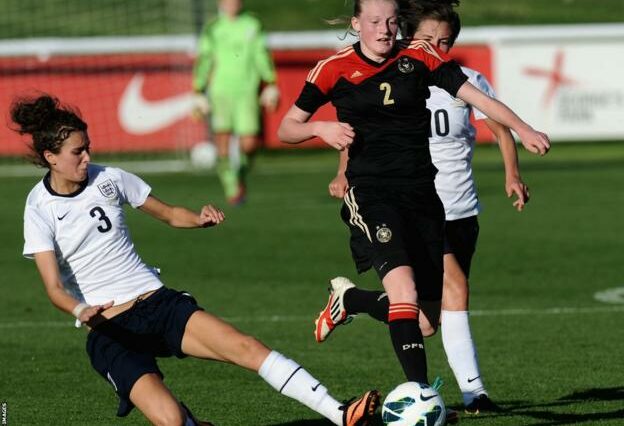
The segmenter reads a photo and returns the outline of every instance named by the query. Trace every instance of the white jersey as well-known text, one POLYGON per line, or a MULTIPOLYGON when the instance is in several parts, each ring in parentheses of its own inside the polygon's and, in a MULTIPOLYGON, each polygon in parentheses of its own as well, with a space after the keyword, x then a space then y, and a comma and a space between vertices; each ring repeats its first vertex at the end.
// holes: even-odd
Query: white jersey
MULTIPOLYGON (((445 208, 446 220, 455 220, 479 214, 480 208, 471 166, 476 132, 470 121, 471 110, 477 120, 487 118, 483 113, 457 98, 454 98, 445 91, 435 86, 430 86, 431 95, 427 101, 427 107, 431 112, 431 125, 430 150, 433 163, 438 170, 435 180, 436 190, 445 208)), ((461 67, 462 71, 469 77, 468 81, 489 96, 494 97, 494 90, 486 79, 478 72, 469 68, 461 67)))
POLYGON ((48 175, 33 188, 27 198, 24 216, 24 256, 32 258, 35 253, 54 250, 59 267, 63 284, 72 296, 91 305, 102 304, 113 300, 116 305, 132 300, 140 295, 163 286, 154 269, 145 265, 136 252, 125 221, 123 205, 128 204, 135 208, 141 206, 150 194, 151 188, 138 177, 120 169, 90 164, 88 168, 88 178, 85 186, 72 195, 59 195, 50 187, 48 175))

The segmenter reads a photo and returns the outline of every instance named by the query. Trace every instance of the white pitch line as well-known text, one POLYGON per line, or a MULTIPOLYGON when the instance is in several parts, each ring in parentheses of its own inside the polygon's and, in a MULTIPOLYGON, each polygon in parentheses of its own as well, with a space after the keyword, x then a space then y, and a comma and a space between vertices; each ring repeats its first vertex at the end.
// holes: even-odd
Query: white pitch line
POLYGON ((520 309, 486 310, 476 310, 470 311, 470 316, 502 316, 525 315, 549 315, 572 314, 614 313, 624 312, 624 306, 601 306, 599 307, 557 307, 541 309, 520 309))
MULTIPOLYGON (((541 309, 524 309, 476 310, 470 312, 471 316, 481 317, 490 316, 517 316, 540 315, 559 315, 582 314, 609 313, 624 313, 624 306, 607 306, 603 307, 557 307, 541 309)), ((311 316, 296 315, 292 316, 284 315, 275 315, 271 316, 237 317, 225 317, 224 320, 234 323, 278 323, 301 322, 310 321, 311 316)), ((73 327, 73 321, 26 321, 0 322, 0 329, 35 328, 68 328, 73 327)), ((362 318, 369 318, 365 315, 361 315, 362 318)))

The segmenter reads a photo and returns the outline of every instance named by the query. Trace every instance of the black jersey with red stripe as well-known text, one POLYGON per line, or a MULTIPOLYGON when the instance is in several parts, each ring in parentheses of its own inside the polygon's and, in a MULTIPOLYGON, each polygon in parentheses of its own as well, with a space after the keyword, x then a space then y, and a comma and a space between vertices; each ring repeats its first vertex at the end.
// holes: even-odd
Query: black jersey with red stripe
POLYGON ((442 88, 454 96, 459 88, 467 79, 458 65, 444 54, 425 41, 413 41, 398 44, 390 56, 380 63, 370 60, 362 53, 359 42, 318 63, 308 75, 305 85, 295 105, 306 112, 313 113, 325 103, 331 102, 336 109, 339 121, 348 123, 354 128, 356 136, 350 148, 346 176, 352 186, 362 182, 377 183, 381 181, 405 181, 410 184, 432 183, 436 170, 431 161, 428 144, 430 124, 430 113, 426 106, 426 100, 430 94, 428 86, 434 85, 442 88))

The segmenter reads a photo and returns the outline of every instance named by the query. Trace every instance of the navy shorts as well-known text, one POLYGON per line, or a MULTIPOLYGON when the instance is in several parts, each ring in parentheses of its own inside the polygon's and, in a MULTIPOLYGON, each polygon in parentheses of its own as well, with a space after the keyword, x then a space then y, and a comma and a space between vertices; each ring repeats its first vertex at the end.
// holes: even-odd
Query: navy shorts
POLYGON ((112 385, 120 400, 117 415, 121 417, 126 416, 134 407, 129 398, 130 392, 137 380, 145 374, 154 373, 164 377, 156 362, 156 357, 169 357, 173 355, 181 359, 185 356, 181 349, 181 344, 187 322, 192 314, 201 309, 194 298, 188 293, 162 287, 145 299, 139 300, 128 310, 98 325, 90 331, 87 338, 86 349, 94 369, 112 385))
POLYGON ((479 231, 479 225, 477 215, 465 218, 446 222, 446 232, 444 254, 453 254, 457 260, 465 276, 469 277, 472 258, 475 252, 479 231))
POLYGON ((437 301, 441 299, 443 271, 444 223, 444 212, 442 204, 433 185, 422 188, 359 186, 352 187, 345 196, 341 212, 342 219, 351 231, 350 245, 353 259, 359 274, 373 267, 381 280, 391 270, 399 266, 409 266, 413 269, 419 300, 437 301))

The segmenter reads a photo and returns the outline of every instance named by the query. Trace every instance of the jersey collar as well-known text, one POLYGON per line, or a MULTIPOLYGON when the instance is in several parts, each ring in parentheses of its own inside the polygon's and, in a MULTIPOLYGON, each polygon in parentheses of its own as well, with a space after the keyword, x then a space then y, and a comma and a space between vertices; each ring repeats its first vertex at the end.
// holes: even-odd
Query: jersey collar
POLYGON ((352 45, 355 52, 361 60, 372 66, 377 68, 381 68, 385 66, 389 61, 396 57, 400 49, 399 48, 396 41, 388 57, 381 62, 377 62, 371 59, 364 55, 361 49, 361 45, 359 41, 352 45))
POLYGON ((50 183, 50 175, 52 174, 48 171, 43 179, 43 183, 46 189, 51 195, 61 197, 70 198, 75 197, 84 191, 88 184, 89 180, 88 175, 85 180, 81 182, 78 189, 72 193, 68 194, 60 194, 55 191, 52 187, 50 183))

